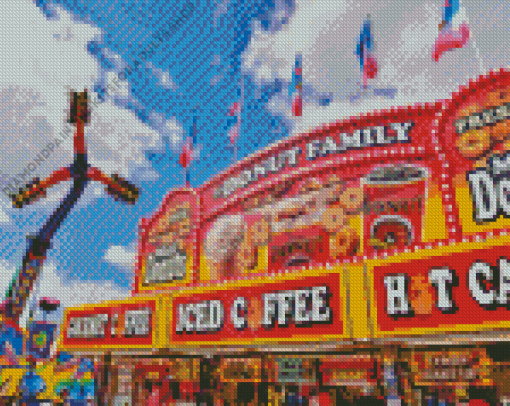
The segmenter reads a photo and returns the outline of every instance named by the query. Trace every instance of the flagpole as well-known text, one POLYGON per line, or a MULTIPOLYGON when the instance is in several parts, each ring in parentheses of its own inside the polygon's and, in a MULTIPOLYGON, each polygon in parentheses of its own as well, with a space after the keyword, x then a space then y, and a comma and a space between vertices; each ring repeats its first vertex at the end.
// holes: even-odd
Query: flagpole
POLYGON ((196 120, 197 122, 196 112, 198 108, 198 105, 193 108, 193 122, 191 130, 192 131, 191 136, 187 135, 184 140, 183 149, 181 153, 181 164, 184 170, 184 184, 186 188, 191 188, 190 175, 190 166, 194 159, 195 150, 196 142, 196 120), (191 146, 190 143, 190 137, 191 139, 191 146))
POLYGON ((198 108, 198 104, 194 107, 193 112, 193 116, 192 137, 192 151, 190 165, 185 169, 187 170, 186 187, 189 188, 191 187, 190 170, 191 165, 194 161, 194 156, 196 153, 195 149, 196 147, 196 135, 197 133, 196 128, 196 124, 197 118, 196 113, 198 108))
POLYGON ((235 140, 234 141, 234 148, 233 161, 234 165, 237 161, 238 151, 238 139, 241 133, 242 119, 242 113, 244 105, 244 78, 242 74, 241 77, 241 84, 240 89, 241 93, 240 98, 239 104, 240 102, 239 108, 236 126, 237 126, 237 135, 235 140))

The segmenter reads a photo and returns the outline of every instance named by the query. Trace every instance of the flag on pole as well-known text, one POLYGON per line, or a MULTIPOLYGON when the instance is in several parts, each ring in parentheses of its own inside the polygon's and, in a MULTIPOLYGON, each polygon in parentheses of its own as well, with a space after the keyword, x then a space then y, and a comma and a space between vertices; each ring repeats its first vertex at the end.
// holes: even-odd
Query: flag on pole
POLYGON ((197 118, 194 112, 193 120, 193 124, 190 129, 190 134, 185 139, 183 144, 183 148, 179 158, 179 162, 181 166, 185 169, 186 185, 190 185, 190 178, 189 167, 193 161, 195 157, 196 135, 196 124, 197 118))
POLYGON ((193 142, 191 137, 187 137, 183 144, 183 148, 181 153, 179 162, 183 168, 187 169, 191 163, 193 159, 193 142))
POLYGON ((228 132, 228 135, 230 139, 231 144, 235 144, 240 132, 241 119, 240 115, 241 109, 241 100, 233 103, 229 108, 229 113, 228 111, 229 118, 228 123, 231 127, 228 132))
POLYGON ((356 53, 359 59, 362 77, 364 87, 367 88, 367 79, 374 79, 377 75, 377 61, 375 57, 372 53, 373 43, 371 31, 371 24, 368 16, 362 26, 358 43, 357 42, 356 53))
POLYGON ((439 27, 439 34, 435 42, 432 54, 433 59, 437 62, 444 52, 463 47, 469 41, 470 33, 467 17, 460 3, 460 0, 445 0, 445 3, 443 13, 443 19, 439 27))
POLYGON ((293 73, 291 90, 292 104, 292 114, 297 117, 302 116, 302 107, 303 103, 302 92, 302 57, 301 53, 297 53, 295 57, 295 65, 293 73))

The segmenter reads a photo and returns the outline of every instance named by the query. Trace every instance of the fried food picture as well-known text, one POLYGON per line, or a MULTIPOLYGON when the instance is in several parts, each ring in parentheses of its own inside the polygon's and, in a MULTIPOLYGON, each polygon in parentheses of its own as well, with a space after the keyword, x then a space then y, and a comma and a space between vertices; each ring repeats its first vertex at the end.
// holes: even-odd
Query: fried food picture
MULTIPOLYGON (((460 153, 467 159, 476 159, 480 158, 490 150, 491 144, 491 139, 488 127, 485 127, 481 129, 475 129, 464 132, 458 136, 455 143, 460 153)), ((459 111, 459 117, 466 117, 482 111, 482 107, 477 104, 468 107, 459 111)), ((475 124, 472 119, 469 124, 475 124)))
POLYGON ((459 151, 465 158, 477 161, 477 166, 486 162, 488 158, 496 153, 508 152, 508 142, 504 142, 510 138, 510 122, 505 118, 510 116, 510 107, 505 106, 510 103, 510 92, 503 90, 497 91, 488 93, 483 104, 477 103, 460 110, 458 116, 459 118, 456 123, 457 128, 457 132, 461 132, 455 142, 459 151))

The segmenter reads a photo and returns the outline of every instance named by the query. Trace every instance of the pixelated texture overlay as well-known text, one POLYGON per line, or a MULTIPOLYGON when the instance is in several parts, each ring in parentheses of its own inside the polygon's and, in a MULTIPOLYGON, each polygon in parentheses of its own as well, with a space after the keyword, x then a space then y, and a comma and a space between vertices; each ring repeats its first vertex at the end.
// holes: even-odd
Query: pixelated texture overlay
POLYGON ((404 3, 400 0, 313 2, 302 0, 215 0, 141 1, 3 0, 0 4, 1 49, 0 82, 0 288, 6 292, 0 303, 0 397, 3 404, 138 405, 196 404, 201 405, 505 405, 510 403, 509 358, 510 232, 510 90, 509 49, 510 6, 503 0, 423 0, 404 3))

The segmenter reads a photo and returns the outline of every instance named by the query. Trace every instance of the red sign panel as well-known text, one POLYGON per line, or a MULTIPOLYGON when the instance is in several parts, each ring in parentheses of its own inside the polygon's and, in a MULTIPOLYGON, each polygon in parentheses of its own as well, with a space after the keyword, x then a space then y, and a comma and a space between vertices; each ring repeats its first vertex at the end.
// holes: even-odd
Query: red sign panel
POLYGON ((171 342, 191 342, 245 340, 261 338, 276 339, 309 336, 318 338, 322 335, 342 335, 344 330, 343 319, 343 311, 340 298, 340 274, 331 274, 326 276, 302 278, 288 281, 217 290, 205 293, 197 293, 173 298, 173 313, 171 329, 171 342))
POLYGON ((491 72, 474 80, 454 94, 445 106, 438 121, 436 132, 451 163, 452 180, 455 191, 455 199, 464 235, 495 229, 510 229, 510 223, 510 175, 510 142, 508 137, 510 113, 510 71, 502 70, 498 72, 491 72))
POLYGON ((245 194, 251 194, 255 186, 262 183, 272 183, 284 176, 305 169, 316 170, 327 165, 345 165, 346 161, 354 167, 366 160, 361 154, 371 152, 376 157, 394 158, 397 151, 401 158, 434 154, 431 130, 439 103, 429 105, 406 107, 373 113, 343 121, 310 133, 293 137, 265 150, 248 160, 243 161, 206 183, 201 190, 203 199, 203 213, 205 220, 217 212, 229 201, 243 198, 245 194))
POLYGON ((454 331, 461 326, 491 324, 510 320, 510 255, 506 246, 495 246, 485 249, 476 249, 423 259, 417 259, 373 267, 373 275, 375 302, 377 313, 377 325, 379 332, 391 332, 397 330, 405 330, 434 328, 454 331))
POLYGON ((88 309, 78 310, 70 310, 67 314, 63 335, 63 344, 72 346, 77 345, 89 346, 99 345, 103 346, 114 345, 125 345, 144 346, 152 344, 156 311, 156 301, 151 301, 139 303, 127 303, 109 307, 92 306, 88 309))
POLYGON ((158 212, 149 220, 142 223, 140 254, 138 258, 136 277, 135 292, 146 291, 183 285, 193 281, 195 277, 190 266, 190 258, 196 267, 198 263, 198 256, 196 252, 196 228, 199 218, 199 200, 195 192, 187 190, 174 190, 166 198, 158 212))

